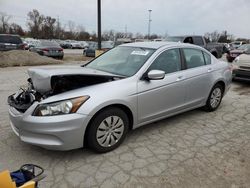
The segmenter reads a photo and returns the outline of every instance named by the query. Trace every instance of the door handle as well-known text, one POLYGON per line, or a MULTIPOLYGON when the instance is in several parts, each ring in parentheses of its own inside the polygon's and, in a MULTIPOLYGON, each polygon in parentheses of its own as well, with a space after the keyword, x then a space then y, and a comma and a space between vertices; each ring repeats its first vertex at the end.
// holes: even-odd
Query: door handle
POLYGON ((212 68, 208 68, 207 72, 211 72, 212 70, 212 68))
POLYGON ((176 80, 176 81, 180 81, 184 79, 184 76, 178 76, 176 80))

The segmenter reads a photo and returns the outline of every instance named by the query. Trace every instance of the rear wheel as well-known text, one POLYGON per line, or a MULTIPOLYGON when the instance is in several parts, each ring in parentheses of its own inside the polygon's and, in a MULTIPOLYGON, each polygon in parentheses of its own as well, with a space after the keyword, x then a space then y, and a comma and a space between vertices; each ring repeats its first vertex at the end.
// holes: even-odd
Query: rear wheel
POLYGON ((221 102, 223 95, 223 88, 221 84, 216 84, 212 89, 210 93, 205 106, 205 110, 211 112, 211 111, 215 111, 219 106, 221 102))
POLYGON ((125 112, 118 108, 109 108, 105 110, 100 112, 93 120, 90 124, 89 126, 90 126, 87 133, 87 143, 89 147, 93 150, 97 152, 108 152, 118 147, 123 141, 125 137, 128 130, 129 122, 128 117, 125 112))

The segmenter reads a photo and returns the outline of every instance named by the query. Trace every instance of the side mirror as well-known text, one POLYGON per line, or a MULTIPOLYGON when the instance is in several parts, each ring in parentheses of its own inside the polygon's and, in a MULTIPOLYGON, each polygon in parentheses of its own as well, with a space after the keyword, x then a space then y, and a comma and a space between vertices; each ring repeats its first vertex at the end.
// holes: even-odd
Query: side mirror
POLYGON ((152 70, 148 72, 147 75, 148 80, 159 80, 164 79, 165 75, 165 72, 161 70, 152 70))

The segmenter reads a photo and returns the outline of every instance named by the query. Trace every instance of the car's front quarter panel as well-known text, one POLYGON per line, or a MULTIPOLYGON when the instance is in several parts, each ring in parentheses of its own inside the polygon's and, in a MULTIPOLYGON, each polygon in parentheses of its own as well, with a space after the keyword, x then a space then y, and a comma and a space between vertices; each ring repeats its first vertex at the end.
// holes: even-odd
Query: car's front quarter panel
POLYGON ((10 123, 12 128, 16 135, 24 142, 43 147, 47 149, 60 150, 67 150, 77 148, 83 147, 83 137, 86 126, 91 117, 89 116, 76 113, 74 114, 70 114, 51 116, 43 116, 45 117, 37 116, 32 115, 34 111, 37 106, 37 101, 24 113, 19 112, 14 108, 10 106, 9 111, 10 123))
POLYGON ((97 112, 106 107, 113 105, 122 105, 127 107, 132 113, 134 118, 133 122, 136 123, 137 121, 137 87, 136 82, 137 78, 135 77, 129 77, 131 78, 126 78, 122 80, 116 81, 111 82, 94 86, 86 90, 83 89, 84 93, 89 96, 89 99, 79 108, 78 113, 83 114, 87 114, 91 116, 94 116, 97 112))

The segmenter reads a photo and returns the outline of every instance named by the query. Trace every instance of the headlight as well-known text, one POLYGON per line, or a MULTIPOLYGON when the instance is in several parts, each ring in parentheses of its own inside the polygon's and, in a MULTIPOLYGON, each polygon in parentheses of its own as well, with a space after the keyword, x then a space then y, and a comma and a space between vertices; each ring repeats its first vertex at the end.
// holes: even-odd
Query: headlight
POLYGON ((89 99, 89 96, 82 96, 76 98, 65 100, 51 103, 43 104, 38 105, 33 114, 35 116, 49 116, 66 114, 75 113, 83 103, 89 99))

